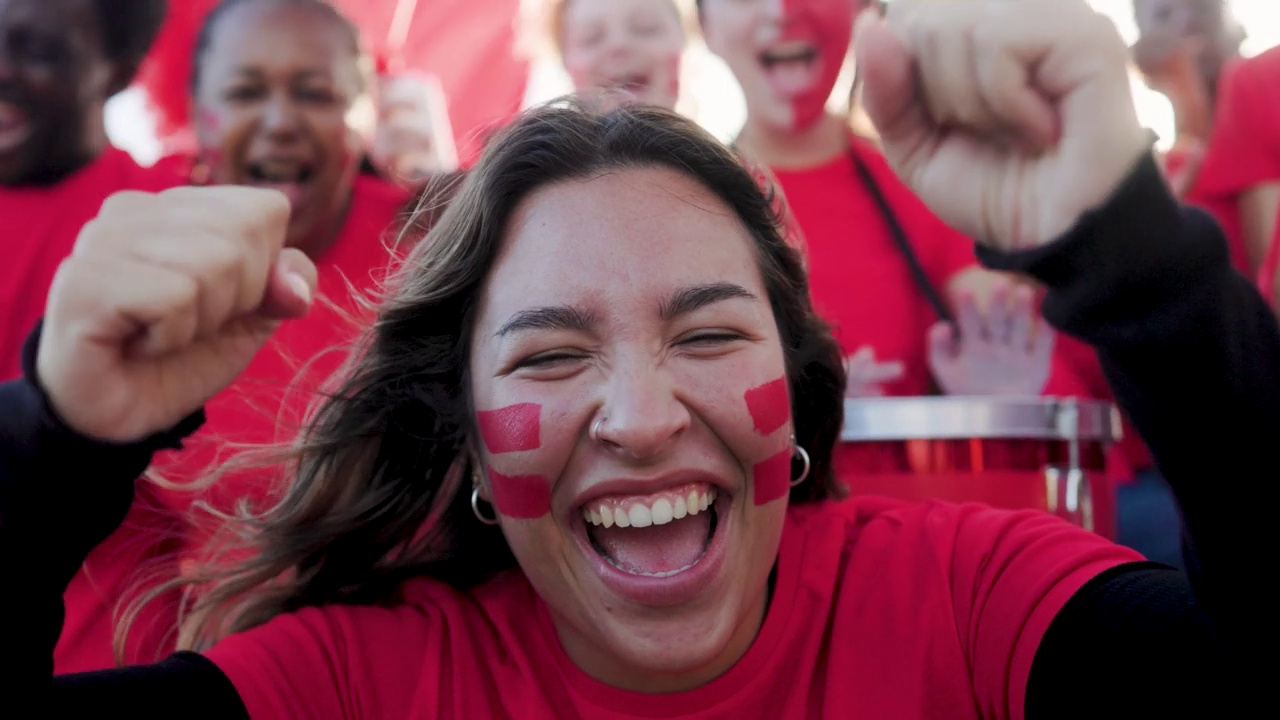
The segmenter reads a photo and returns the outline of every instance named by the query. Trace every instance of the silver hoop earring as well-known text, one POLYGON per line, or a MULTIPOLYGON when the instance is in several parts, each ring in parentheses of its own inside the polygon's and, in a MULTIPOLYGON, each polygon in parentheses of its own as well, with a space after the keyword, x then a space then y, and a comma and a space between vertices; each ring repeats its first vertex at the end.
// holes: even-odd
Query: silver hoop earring
POLYGON ((479 498, 480 487, 477 485, 473 487, 473 492, 471 498, 471 506, 474 514, 480 522, 486 525, 499 525, 496 514, 494 518, 488 518, 483 515, 479 508, 480 496, 479 498))
POLYGON ((796 445, 795 450, 799 456, 803 463, 803 469, 799 477, 791 481, 790 486, 795 487, 804 482, 810 474, 811 466, 810 456, 802 446, 796 445))
POLYGON ((600 430, 603 423, 607 418, 603 416, 599 416, 593 423, 588 433, 589 439, 595 442, 600 442, 600 430))

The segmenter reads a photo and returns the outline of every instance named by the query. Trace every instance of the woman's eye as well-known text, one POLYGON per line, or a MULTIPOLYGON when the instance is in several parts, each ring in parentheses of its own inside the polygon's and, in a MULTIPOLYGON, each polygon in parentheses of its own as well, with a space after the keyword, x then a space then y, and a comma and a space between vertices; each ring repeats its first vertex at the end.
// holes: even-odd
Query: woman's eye
POLYGON ((678 344, 688 347, 717 347, 734 341, 743 339, 743 335, 739 333, 728 331, 714 331, 697 333, 682 339, 678 344))
POLYGON ((336 95, 331 89, 325 88, 307 88, 299 91, 298 97, 305 102, 316 104, 328 104, 333 103, 336 99, 336 95))
POLYGON ((233 86, 225 90, 223 94, 226 100, 236 102, 242 102, 254 100, 260 97, 263 94, 259 88, 251 86, 233 86))
POLYGON ((532 356, 521 361, 516 364, 516 368, 541 369, 554 367, 578 360, 582 359, 582 355, 573 353, 563 352, 549 352, 532 356))

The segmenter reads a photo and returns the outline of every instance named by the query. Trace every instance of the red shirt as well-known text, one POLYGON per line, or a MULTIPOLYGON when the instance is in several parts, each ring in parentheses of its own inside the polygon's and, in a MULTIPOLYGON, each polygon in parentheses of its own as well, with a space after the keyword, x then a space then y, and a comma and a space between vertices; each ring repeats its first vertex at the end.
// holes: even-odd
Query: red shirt
POLYGON ((654 695, 620 691, 594 680, 574 665, 561 648, 544 604, 517 569, 465 593, 426 578, 406 583, 403 604, 387 608, 339 606, 306 609, 221 641, 207 654, 231 679, 252 717, 577 718, 854 718, 893 720, 1022 718, 1030 666, 1047 627, 1066 602, 1083 584, 1108 568, 1141 559, 1138 554, 1040 513, 999 511, 975 505, 907 504, 880 498, 862 498, 841 503, 793 507, 783 534, 770 608, 752 647, 728 672, 702 687, 683 693, 654 695))
MULTIPOLYGON (((807 170, 772 170, 804 235, 813 301, 818 312, 832 324, 846 356, 869 344, 880 361, 898 360, 904 364, 904 377, 884 388, 889 396, 931 395, 934 385, 928 365, 926 332, 939 319, 911 276, 908 264, 893 241, 890 228, 858 174, 850 153, 807 170)), ((897 177, 872 143, 856 137, 849 147, 873 175, 933 285, 945 300, 947 283, 960 271, 977 266, 973 241, 941 222, 897 177)))
POLYGON ((0 187, 0 220, 4 228, 6 261, 0 265, 0 365, 0 381, 16 378, 21 375, 20 356, 22 344, 43 312, 52 280, 61 262, 71 251, 82 227, 97 216, 105 199, 116 191, 133 190, 156 192, 181 184, 181 179, 165 168, 142 168, 124 151, 109 146, 96 160, 54 185, 45 187, 0 187))
POLYGON ((1188 202, 1202 206, 1216 217, 1227 235, 1233 263, 1241 272, 1249 272, 1237 202, 1245 190, 1260 183, 1280 181, 1280 95, 1275 91, 1280 85, 1280 48, 1275 48, 1251 58, 1235 62, 1223 70, 1213 128, 1199 172, 1188 196, 1188 202))
MULTIPOLYGON (((354 341, 364 315, 345 284, 348 279, 358 293, 373 289, 393 260, 382 241, 386 230, 396 221, 406 199, 400 191, 373 178, 359 177, 342 231, 330 250, 318 260, 318 301, 306 318, 285 323, 237 382, 206 405, 207 425, 186 442, 186 451, 159 454, 152 466, 164 479, 181 482, 199 479, 212 461, 231 453, 224 442, 264 443, 290 438, 312 396, 302 393, 285 395, 284 389, 294 377, 297 366, 325 350, 354 341)), ((176 574, 180 557, 205 541, 204 528, 192 528, 186 514, 192 495, 161 490, 151 482, 138 482, 138 495, 127 521, 91 554, 66 595, 67 619, 54 656, 57 673, 99 669, 115 665, 110 643, 114 627, 112 616, 121 597, 134 597, 141 570, 154 569, 157 576, 176 574)), ((137 638, 132 637, 126 662, 148 662, 164 656, 172 649, 174 636, 162 633, 176 624, 175 603, 151 606, 137 638)), ((239 498, 258 500, 266 497, 271 478, 259 471, 227 475, 202 499, 227 512, 239 498)), ((343 353, 330 353, 311 366, 300 385, 322 380, 343 361, 343 353)))

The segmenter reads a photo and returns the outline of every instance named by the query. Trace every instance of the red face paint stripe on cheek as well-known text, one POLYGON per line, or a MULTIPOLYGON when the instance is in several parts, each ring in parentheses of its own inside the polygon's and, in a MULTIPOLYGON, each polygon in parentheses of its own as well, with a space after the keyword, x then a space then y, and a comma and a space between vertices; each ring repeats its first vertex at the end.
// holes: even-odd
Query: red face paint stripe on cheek
POLYGON ((786 496, 789 492, 790 486, 791 465, 792 451, 786 450, 753 466, 753 500, 755 505, 759 506, 786 496))
POLYGON ((789 393, 785 378, 778 379, 747 391, 744 396, 749 412, 753 420, 755 430, 762 435, 767 435, 782 427, 790 417, 789 393))
POLYGON ((540 420, 541 406, 533 403, 522 403, 495 410, 477 412, 477 422, 480 433, 488 451, 495 454, 511 452, 534 450, 540 447, 540 420))
POLYGON ((516 519, 537 519, 550 513, 550 484, 546 479, 539 476, 505 476, 489 468, 489 474, 493 503, 498 513, 504 516, 516 519))

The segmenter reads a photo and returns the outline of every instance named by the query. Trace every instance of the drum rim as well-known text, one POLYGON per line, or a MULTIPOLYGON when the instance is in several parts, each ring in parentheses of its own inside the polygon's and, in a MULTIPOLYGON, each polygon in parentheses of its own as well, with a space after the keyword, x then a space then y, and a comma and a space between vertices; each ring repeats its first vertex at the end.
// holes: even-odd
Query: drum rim
POLYGON ((841 434, 841 442, 984 439, 1082 441, 1116 442, 1121 438, 1121 423, 1118 411, 1113 404, 1105 401, 1047 397, 1007 398, 943 396, 939 397, 850 398, 844 401, 845 416, 841 434))

